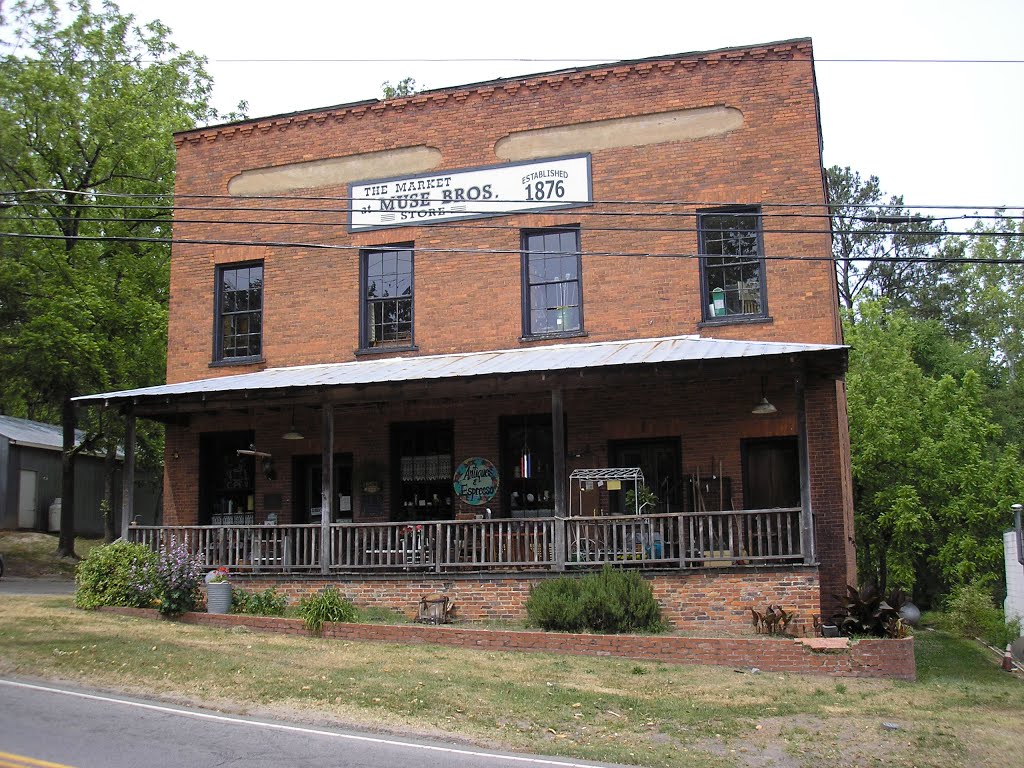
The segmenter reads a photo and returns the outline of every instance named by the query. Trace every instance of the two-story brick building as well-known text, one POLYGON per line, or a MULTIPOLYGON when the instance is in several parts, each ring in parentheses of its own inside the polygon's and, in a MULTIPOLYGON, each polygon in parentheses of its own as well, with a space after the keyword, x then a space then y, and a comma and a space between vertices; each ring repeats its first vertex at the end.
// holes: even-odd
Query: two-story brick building
POLYGON ((644 568, 677 625, 736 628, 767 601, 801 609, 804 627, 853 576, 852 520, 842 344, 824 188, 811 42, 796 40, 743 48, 661 57, 512 78, 198 129, 179 134, 166 386, 80 398, 167 422, 164 522, 218 561, 306 591, 330 580, 361 602, 396 602, 430 589, 456 593, 467 615, 516 615, 529 584, 549 573, 610 562, 644 568), (638 470, 657 500, 642 508, 631 494, 638 470))

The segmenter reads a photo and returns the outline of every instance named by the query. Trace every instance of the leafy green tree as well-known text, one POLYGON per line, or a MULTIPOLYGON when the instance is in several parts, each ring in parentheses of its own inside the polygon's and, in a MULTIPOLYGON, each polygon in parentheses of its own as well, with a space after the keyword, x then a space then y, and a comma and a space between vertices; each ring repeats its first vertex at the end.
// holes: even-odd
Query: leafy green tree
POLYGON ((941 223, 915 215, 904 206, 902 196, 891 196, 885 200, 877 175, 865 178, 848 167, 831 166, 827 171, 830 206, 833 230, 833 253, 836 263, 840 302, 845 309, 854 310, 861 299, 886 298, 891 308, 906 307, 911 292, 926 276, 927 266, 913 260, 934 254, 945 228, 941 223))
MULTIPOLYGON (((0 189, 5 206, 0 215, 0 372, 4 406, 38 416, 60 414, 64 435, 63 499, 59 553, 74 556, 73 463, 76 414, 70 398, 85 392, 150 384, 163 380, 169 248, 158 240, 169 237, 175 155, 171 134, 216 117, 208 102, 211 87, 203 58, 175 48, 168 29, 157 21, 141 26, 108 1, 95 11, 87 0, 71 0, 64 9, 53 0, 15 2, 0 31, 0 39, 11 52, 0 58, 0 189)), ((116 440, 120 432, 107 417, 106 439, 116 440)))
POLYGON ((951 587, 979 578, 998 579, 1002 566, 1001 536, 1010 502, 1024 492, 1019 448, 1013 443, 1000 445, 1000 429, 985 406, 985 391, 978 373, 966 366, 957 375, 929 373, 920 361, 935 363, 937 322, 913 320, 903 310, 888 311, 879 303, 861 302, 859 322, 846 325, 847 341, 853 346, 848 383, 858 562, 861 579, 874 581, 883 591, 890 586, 913 589, 917 598, 927 604, 951 587))
POLYGON ((417 88, 416 80, 412 77, 406 77, 393 85, 388 81, 384 81, 381 85, 383 98, 388 99, 411 96, 426 89, 423 87, 417 88))

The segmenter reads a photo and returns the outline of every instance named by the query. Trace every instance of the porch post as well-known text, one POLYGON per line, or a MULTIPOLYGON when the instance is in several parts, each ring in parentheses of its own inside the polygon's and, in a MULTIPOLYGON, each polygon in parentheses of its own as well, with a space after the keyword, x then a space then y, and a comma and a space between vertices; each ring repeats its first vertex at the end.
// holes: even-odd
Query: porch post
POLYGON ((795 387, 800 483, 801 505, 801 541, 805 564, 812 564, 816 561, 811 490, 806 417, 805 384, 806 373, 802 371, 796 375, 794 383, 795 387))
POLYGON ((322 407, 322 472, 321 485, 322 489, 321 508, 321 527, 320 558, 321 574, 329 574, 331 562, 330 529, 333 496, 334 492, 333 483, 333 460, 334 412, 333 406, 325 402, 322 407))
MULTIPOLYGON (((126 412, 126 426, 124 446, 124 462, 122 476, 122 498, 121 511, 122 515, 121 538, 127 541, 129 534, 129 527, 134 515, 134 487, 135 465, 136 429, 135 414, 130 407, 126 412)), ((110 515, 115 511, 110 510, 110 515)))
POLYGON ((560 571, 565 570, 566 548, 566 487, 565 459, 566 453, 565 440, 563 394, 562 389, 553 389, 551 393, 551 413, 552 421, 555 518, 554 537, 554 569, 560 571))

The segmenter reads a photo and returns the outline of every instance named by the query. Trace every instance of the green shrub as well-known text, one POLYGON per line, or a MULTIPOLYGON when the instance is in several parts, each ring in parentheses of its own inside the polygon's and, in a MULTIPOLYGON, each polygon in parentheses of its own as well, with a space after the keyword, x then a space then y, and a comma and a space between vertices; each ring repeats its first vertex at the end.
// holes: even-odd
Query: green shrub
POLYGON ((151 607, 157 595, 156 573, 157 554, 143 545, 119 541, 108 545, 96 547, 78 565, 75 572, 76 586, 75 603, 79 608, 94 609, 103 606, 151 607))
POLYGON ((525 607, 530 623, 548 630, 576 632, 591 631, 606 633, 652 632, 663 631, 665 627, 661 619, 660 608, 653 595, 650 585, 637 572, 616 570, 606 566, 601 572, 577 578, 565 576, 538 584, 532 591, 525 607))
POLYGON ((278 594, 275 589, 270 588, 262 592, 249 592, 239 589, 233 589, 231 611, 235 613, 265 616, 284 616, 286 605, 286 597, 278 594))
POLYGON ((335 588, 330 587, 317 594, 302 599, 298 608, 299 615, 303 618, 306 629, 313 635, 320 635, 324 622, 355 622, 357 615, 356 608, 347 600, 342 597, 335 588))
POLYGON ((954 588, 945 601, 946 612, 941 622, 942 628, 965 637, 979 637, 998 648, 1003 648, 1021 635, 1019 619, 1007 624, 1003 611, 995 606, 990 590, 980 583, 972 583, 954 588))
POLYGON ((532 588, 526 604, 527 617, 530 623, 541 628, 554 631, 577 632, 582 631, 586 628, 583 622, 580 601, 582 590, 582 579, 564 576, 541 582, 532 588))

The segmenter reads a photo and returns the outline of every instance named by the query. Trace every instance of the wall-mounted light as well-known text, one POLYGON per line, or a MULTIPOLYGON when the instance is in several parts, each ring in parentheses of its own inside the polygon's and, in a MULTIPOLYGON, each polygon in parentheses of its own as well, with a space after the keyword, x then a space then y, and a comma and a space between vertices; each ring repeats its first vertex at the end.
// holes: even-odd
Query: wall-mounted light
POLYGON ((777 408, 767 400, 766 393, 766 382, 765 377, 762 377, 761 386, 761 401, 752 409, 751 413, 755 415, 771 415, 777 413, 777 408))

